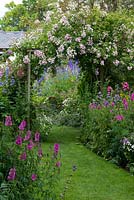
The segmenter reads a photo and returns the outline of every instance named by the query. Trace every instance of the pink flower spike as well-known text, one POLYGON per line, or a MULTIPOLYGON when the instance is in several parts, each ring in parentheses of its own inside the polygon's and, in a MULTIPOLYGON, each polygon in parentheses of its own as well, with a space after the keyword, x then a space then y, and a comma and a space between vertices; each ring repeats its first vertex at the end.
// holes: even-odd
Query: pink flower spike
POLYGON ((16 175, 16 169, 15 168, 11 168, 8 175, 7 180, 10 180, 11 181, 15 179, 16 175))
POLYGON ((54 153, 57 155, 59 151, 60 145, 56 143, 54 145, 54 153))
POLYGON ((37 179, 37 175, 36 174, 32 174, 31 177, 32 181, 35 181, 37 179))
POLYGON ((5 126, 12 126, 12 117, 10 116, 6 116, 5 122, 5 126))
POLYGON ((26 136, 25 134, 24 141, 25 141, 29 140, 31 136, 31 132, 32 131, 28 130, 26 136))
POLYGON ((35 142, 39 142, 40 138, 40 134, 41 133, 37 132, 35 134, 35 142))
POLYGON ((20 146, 22 145, 23 138, 22 140, 22 138, 19 134, 16 139, 16 144, 20 146))
POLYGON ((122 85, 122 89, 125 91, 129 91, 129 84, 127 82, 123 82, 122 85))
POLYGON ((27 149, 30 150, 34 147, 34 144, 32 140, 31 139, 28 145, 27 143, 27 149))
POLYGON ((128 103, 126 99, 127 98, 123 98, 122 103, 123 101, 124 109, 128 109, 128 103))
POLYGON ((124 116, 120 115, 118 115, 114 118, 118 121, 122 121, 124 118, 124 116))
POLYGON ((132 93, 130 98, 132 102, 133 100, 134 102, 134 93, 132 93))
POLYGON ((27 124, 25 120, 24 120, 20 123, 19 128, 22 132, 25 128, 26 126, 26 124, 27 124))
POLYGON ((111 88, 113 87, 109 86, 107 88, 107 92, 110 93, 111 93, 113 89, 111 88))
POLYGON ((26 160, 26 155, 27 157, 26 152, 22 153, 20 156, 20 160, 26 160))

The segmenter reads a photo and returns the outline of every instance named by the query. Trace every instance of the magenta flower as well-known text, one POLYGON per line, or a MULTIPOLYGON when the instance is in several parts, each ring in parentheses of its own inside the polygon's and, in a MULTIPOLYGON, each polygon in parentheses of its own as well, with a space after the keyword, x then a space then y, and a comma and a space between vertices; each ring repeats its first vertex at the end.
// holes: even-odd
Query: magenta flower
POLYGON ((25 134, 24 141, 25 141, 29 140, 31 136, 31 132, 32 131, 28 130, 26 136, 25 134))
POLYGON ((27 143, 27 149, 30 150, 34 147, 34 144, 32 140, 31 139, 28 145, 27 143))
POLYGON ((22 153, 20 156, 20 160, 26 160, 26 155, 27 157, 26 152, 22 153))
POLYGON ((24 120, 20 123, 19 128, 22 132, 25 128, 26 126, 26 121, 24 120))
POLYGON ((21 146, 22 144, 23 139, 22 138, 19 134, 16 139, 16 144, 21 146))
POLYGON ((130 98, 132 102, 133 100, 134 102, 134 93, 132 93, 130 98))
POLYGON ((39 148, 38 151, 38 156, 41 157, 43 156, 43 153, 41 148, 39 148))
POLYGON ((127 98, 123 98, 122 103, 123 101, 124 109, 128 109, 128 103, 126 99, 127 98))
POLYGON ((107 92, 110 93, 111 93, 113 89, 111 88, 113 87, 109 86, 107 88, 107 92))
POLYGON ((10 116, 6 116, 5 122, 5 126, 12 126, 12 117, 10 116))
POLYGON ((54 145, 54 153, 57 155, 59 151, 60 145, 56 143, 54 145))
POLYGON ((32 174, 31 177, 32 181, 35 181, 37 179, 37 175, 36 174, 32 174))
POLYGON ((59 161, 56 162, 56 167, 60 168, 61 166, 61 162, 59 161))
POLYGON ((113 102, 112 101, 111 106, 114 107, 115 103, 113 102))
POLYGON ((15 168, 11 168, 8 175, 7 180, 11 180, 11 181, 15 179, 16 175, 16 169, 15 168))
POLYGON ((123 82, 122 85, 122 89, 125 91, 129 91, 129 84, 127 82, 123 82))
POLYGON ((124 116, 120 115, 118 115, 114 118, 118 121, 122 121, 124 118, 124 116))
POLYGON ((40 134, 41 133, 37 132, 35 134, 35 142, 39 142, 40 138, 40 134))

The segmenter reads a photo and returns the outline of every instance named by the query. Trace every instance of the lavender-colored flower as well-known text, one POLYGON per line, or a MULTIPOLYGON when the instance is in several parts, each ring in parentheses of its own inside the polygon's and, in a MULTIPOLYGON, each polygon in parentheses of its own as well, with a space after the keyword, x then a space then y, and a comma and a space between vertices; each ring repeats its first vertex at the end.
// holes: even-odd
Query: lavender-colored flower
POLYGON ((107 107, 109 104, 109 102, 105 100, 104 102, 104 106, 107 107))
POLYGON ((6 116, 5 122, 5 126, 12 126, 12 117, 10 116, 6 116))
POLYGON ((54 145, 54 153, 57 155, 59 151, 60 145, 56 143, 54 145))
POLYGON ((40 138, 40 134, 41 133, 37 132, 35 134, 35 142, 39 142, 40 138))
POLYGON ((13 53, 13 51, 9 49, 8 51, 7 49, 7 54, 10 55, 14 54, 13 53))
POLYGON ((23 59, 23 63, 25 64, 29 64, 30 62, 30 60, 27 54, 23 59))
POLYGON ((3 75, 3 71, 4 70, 0 69, 0 79, 3 75))
POLYGON ((10 83, 11 86, 15 84, 15 80, 14 77, 12 77, 10 83))
POLYGON ((7 180, 12 181, 15 179, 16 175, 16 169, 15 168, 11 168, 8 175, 7 180))
POLYGON ((22 153, 20 156, 20 160, 26 160, 27 154, 26 156, 26 152, 22 153))
POLYGON ((16 139, 16 144, 20 146, 22 145, 23 140, 21 136, 19 134, 16 139))
POLYGON ((131 144, 130 143, 129 141, 128 138, 125 137, 125 139, 124 137, 122 141, 123 145, 131 144))
POLYGON ((5 70, 5 74, 7 80, 8 79, 9 73, 9 67, 7 66, 5 70))
POLYGON ((37 179, 37 175, 36 174, 32 174, 31 176, 31 180, 34 181, 37 179))
POLYGON ((20 123, 19 128, 22 132, 25 128, 26 126, 26 124, 27 124, 25 120, 24 120, 20 123))

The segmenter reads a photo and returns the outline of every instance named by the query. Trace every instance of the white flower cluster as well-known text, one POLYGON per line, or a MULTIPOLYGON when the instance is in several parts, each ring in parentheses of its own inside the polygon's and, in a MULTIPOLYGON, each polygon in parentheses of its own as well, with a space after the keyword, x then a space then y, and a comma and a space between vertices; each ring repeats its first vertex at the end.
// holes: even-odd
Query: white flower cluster
POLYGON ((133 144, 126 138, 125 138, 122 140, 123 144, 123 149, 125 149, 130 152, 134 152, 134 144, 133 144))

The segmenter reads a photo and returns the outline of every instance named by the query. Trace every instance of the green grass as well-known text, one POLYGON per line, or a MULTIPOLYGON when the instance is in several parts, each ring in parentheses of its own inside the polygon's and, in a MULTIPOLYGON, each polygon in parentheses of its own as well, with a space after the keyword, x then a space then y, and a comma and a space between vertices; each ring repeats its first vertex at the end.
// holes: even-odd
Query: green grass
POLYGON ((65 200, 134 200, 134 177, 127 172, 108 162, 91 152, 83 146, 78 142, 78 138, 80 133, 80 131, 76 129, 68 127, 53 127, 52 131, 48 138, 48 141, 44 144, 44 148, 49 146, 55 143, 60 143, 60 149, 62 157, 61 177, 59 185, 57 187, 57 192, 62 192, 64 188, 65 183, 70 174, 73 173, 72 179, 71 183, 68 188, 65 196, 65 200), (74 172, 72 172, 72 168, 73 164, 77 166, 77 170, 74 172))

